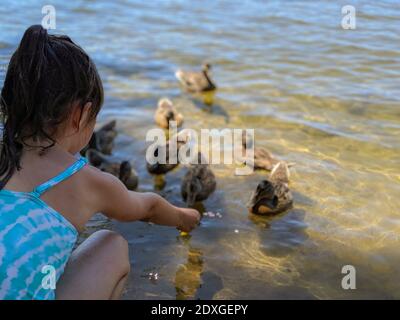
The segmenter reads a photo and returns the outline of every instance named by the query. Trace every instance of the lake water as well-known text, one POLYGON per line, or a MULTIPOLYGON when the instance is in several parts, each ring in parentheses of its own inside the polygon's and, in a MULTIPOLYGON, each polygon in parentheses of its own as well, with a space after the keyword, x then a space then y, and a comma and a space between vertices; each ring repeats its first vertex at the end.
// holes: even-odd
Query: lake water
MULTIPOLYGON (((131 160, 140 176, 140 191, 154 191, 154 178, 145 170, 146 131, 154 127, 153 115, 158 99, 164 96, 170 97, 185 117, 185 128, 255 128, 256 144, 267 148, 282 159, 295 163, 290 184, 295 200, 293 210, 272 218, 249 216, 245 205, 250 194, 267 173, 262 171, 246 177, 235 176, 233 166, 213 167, 218 180, 218 190, 204 204, 206 211, 221 212, 222 219, 205 218, 189 238, 181 238, 175 229, 140 223, 112 223, 112 227, 122 233, 129 241, 133 270, 124 298, 160 299, 315 298, 319 299, 400 298, 400 212, 400 23, 400 5, 398 1, 202 1, 101 1, 52 1, 57 11, 57 33, 67 33, 93 57, 104 81, 106 101, 98 122, 117 119, 119 130, 115 151, 116 158, 131 160), (212 63, 214 78, 219 88, 211 109, 181 91, 174 77, 176 68, 197 68, 205 61, 212 63), (356 30, 341 29, 341 8, 348 2, 356 7, 356 30), (357 290, 342 290, 343 265, 353 265, 357 271, 357 290), (158 280, 149 279, 149 273, 158 273, 158 280)), ((5 66, 27 26, 41 22, 43 1, 17 1, 3 0, 0 9, 0 85, 4 79, 5 66)), ((181 167, 166 175, 166 185, 161 193, 174 204, 183 205, 180 195, 180 180, 187 169, 181 167)))

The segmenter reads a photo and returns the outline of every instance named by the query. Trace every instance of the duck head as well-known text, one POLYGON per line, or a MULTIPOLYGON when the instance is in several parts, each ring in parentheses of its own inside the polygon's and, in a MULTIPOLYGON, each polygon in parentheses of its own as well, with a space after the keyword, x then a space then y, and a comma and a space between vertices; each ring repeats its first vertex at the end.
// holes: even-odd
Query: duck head
POLYGON ((253 194, 249 202, 249 211, 254 214, 267 215, 270 213, 274 212, 278 205, 278 198, 275 193, 275 189, 273 184, 268 180, 262 180, 258 185, 256 190, 253 194))

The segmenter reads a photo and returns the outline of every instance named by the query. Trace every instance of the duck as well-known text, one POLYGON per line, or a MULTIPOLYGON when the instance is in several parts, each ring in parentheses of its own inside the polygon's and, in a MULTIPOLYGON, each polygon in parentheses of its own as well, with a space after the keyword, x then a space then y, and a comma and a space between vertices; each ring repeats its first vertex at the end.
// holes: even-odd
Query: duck
POLYGON ((293 196, 288 186, 290 174, 289 168, 286 162, 280 160, 273 168, 268 178, 262 181, 258 184, 256 189, 251 196, 248 205, 248 209, 250 213, 260 215, 275 215, 288 210, 293 206, 293 196))
POLYGON ((187 261, 183 264, 179 265, 175 277, 174 285, 176 289, 176 299, 181 300, 194 299, 198 290, 202 283, 202 277, 204 268, 204 264, 203 253, 200 249, 191 247, 189 243, 189 247, 187 261))
POLYGON ((94 149, 88 149, 85 155, 87 158, 90 164, 102 171, 109 173, 120 179, 123 184, 130 190, 135 190, 138 186, 139 180, 137 172, 133 169, 131 164, 127 161, 118 162, 110 159, 105 155, 98 151, 94 149))
POLYGON ((158 101, 158 104, 157 109, 154 116, 155 121, 157 125, 164 129, 168 129, 169 127, 169 123, 170 121, 174 121, 177 123, 177 127, 181 127, 183 122, 183 115, 176 110, 171 100, 167 98, 163 98, 158 101))
MULTIPOLYGON (((181 194, 183 199, 189 207, 193 206, 196 202, 200 202, 206 200, 216 189, 217 184, 216 182, 216 178, 208 163, 204 161, 198 161, 199 163, 190 165, 188 170, 182 180, 181 187, 181 194)), ((200 160, 203 158, 200 152, 199 152, 198 156, 200 160)))
POLYGON ((205 63, 202 67, 202 71, 185 71, 180 69, 175 72, 175 75, 178 80, 187 91, 195 93, 213 91, 217 89, 216 85, 212 80, 210 76, 211 64, 205 63))

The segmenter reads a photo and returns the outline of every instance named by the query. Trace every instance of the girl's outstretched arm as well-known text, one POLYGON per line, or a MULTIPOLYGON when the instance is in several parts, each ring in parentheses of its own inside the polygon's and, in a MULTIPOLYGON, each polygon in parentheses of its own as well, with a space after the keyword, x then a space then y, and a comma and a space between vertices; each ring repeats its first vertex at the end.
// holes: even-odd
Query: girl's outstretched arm
POLYGON ((129 191, 119 179, 109 174, 93 169, 97 171, 95 174, 95 186, 92 190, 96 190, 96 201, 98 210, 110 218, 122 221, 135 221, 139 220, 152 222, 161 225, 174 226, 183 231, 188 232, 195 228, 198 224, 200 220, 200 215, 197 210, 186 208, 181 208, 174 206, 160 196, 154 193, 142 193, 129 191))

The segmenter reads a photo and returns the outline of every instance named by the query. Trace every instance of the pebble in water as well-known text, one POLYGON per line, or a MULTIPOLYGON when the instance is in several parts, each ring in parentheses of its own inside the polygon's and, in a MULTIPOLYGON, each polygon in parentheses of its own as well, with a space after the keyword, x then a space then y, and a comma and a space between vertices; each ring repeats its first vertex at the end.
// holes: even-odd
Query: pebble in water
POLYGON ((154 273, 152 272, 150 273, 149 274, 149 280, 156 281, 158 280, 158 273, 154 273))
POLYGON ((222 216, 220 212, 218 212, 214 213, 210 211, 211 212, 205 212, 204 211, 203 216, 213 218, 217 217, 218 218, 222 218, 222 216))

